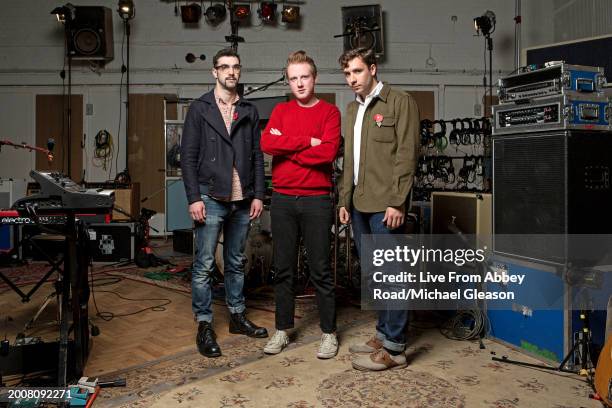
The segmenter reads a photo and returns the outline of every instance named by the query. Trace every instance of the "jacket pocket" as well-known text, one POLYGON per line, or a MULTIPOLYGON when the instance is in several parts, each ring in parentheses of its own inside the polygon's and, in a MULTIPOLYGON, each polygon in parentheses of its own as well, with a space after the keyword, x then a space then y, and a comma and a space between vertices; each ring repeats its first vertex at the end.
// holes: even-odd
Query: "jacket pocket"
POLYGON ((389 143, 393 142, 395 139, 395 118, 391 117, 385 117, 381 122, 380 126, 377 124, 375 124, 374 135, 373 139, 378 142, 389 143))

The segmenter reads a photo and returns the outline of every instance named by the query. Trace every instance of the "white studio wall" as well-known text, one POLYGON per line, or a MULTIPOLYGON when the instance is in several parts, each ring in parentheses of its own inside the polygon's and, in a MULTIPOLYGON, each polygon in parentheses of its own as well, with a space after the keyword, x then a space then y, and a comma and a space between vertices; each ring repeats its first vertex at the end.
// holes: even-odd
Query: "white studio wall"
MULTIPOLYGON (((437 117, 472 116, 483 95, 484 39, 475 35, 472 19, 491 9, 497 15, 497 27, 494 33, 493 78, 514 69, 514 24, 515 2, 508 0, 468 0, 459 2, 450 0, 385 0, 371 3, 381 5, 383 11, 385 54, 379 70, 381 79, 405 89, 435 90, 437 117)), ((49 12, 64 2, 56 0, 29 0, 25 2, 14 2, 0 14, 0 100, 2 104, 0 130, 3 139, 33 143, 35 130, 35 95, 43 93, 62 94, 62 83, 59 73, 64 66, 64 29, 49 12)), ((197 26, 186 26, 174 13, 174 1, 150 0, 135 0, 136 16, 131 22, 130 51, 130 93, 176 93, 181 97, 198 97, 212 85, 211 58, 217 50, 228 45, 223 38, 230 33, 228 18, 215 28, 201 19, 197 26), (190 52, 197 56, 204 54, 207 59, 189 64, 184 57, 190 52)), ((337 66, 337 59, 342 50, 342 41, 332 37, 342 32, 340 7, 365 4, 357 0, 333 1, 307 0, 301 5, 299 30, 281 25, 262 25, 257 16, 258 1, 251 3, 250 25, 238 29, 245 40, 238 48, 245 69, 242 80, 246 88, 259 86, 279 78, 288 53, 303 48, 315 58, 320 72, 318 92, 336 92, 337 105, 343 110, 352 97, 337 66)), ((93 113, 88 115, 84 105, 85 149, 83 153, 87 181, 102 181, 109 178, 109 172, 92 164, 93 139, 98 130, 107 129, 120 147, 118 162, 110 172, 110 178, 125 167, 125 112, 119 97, 119 84, 121 80, 123 25, 116 12, 117 2, 113 0, 79 0, 73 4, 103 6, 113 10, 114 59, 101 68, 80 62, 73 69, 73 93, 84 94, 84 104, 93 106, 93 113)), ((556 3, 551 0, 522 0, 523 28, 523 46, 531 46, 552 41, 553 23, 546 22, 556 3)), ((11 165, 3 150, 0 157, 0 174, 4 177, 22 177, 34 164, 33 154, 23 152, 30 158, 11 165)), ((284 94, 288 89, 280 84, 252 95, 258 97, 284 94)))

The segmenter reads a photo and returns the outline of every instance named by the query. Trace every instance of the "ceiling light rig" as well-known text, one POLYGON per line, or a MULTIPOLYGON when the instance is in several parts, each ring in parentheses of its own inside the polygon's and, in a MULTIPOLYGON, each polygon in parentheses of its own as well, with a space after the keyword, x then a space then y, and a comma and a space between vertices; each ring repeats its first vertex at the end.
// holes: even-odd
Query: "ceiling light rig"
POLYGON ((276 12, 277 6, 274 2, 266 1, 262 1, 258 10, 258 14, 260 19, 264 23, 270 24, 275 22, 276 18, 276 12))
POLYGON ((134 4, 132 0, 119 0, 117 12, 123 20, 130 20, 134 18, 135 16, 135 9, 134 4))
POLYGON ((183 5, 180 7, 181 11, 181 18, 183 23, 189 24, 193 24, 198 23, 201 17, 202 13, 202 8, 200 4, 194 3, 183 5))
POLYGON ((226 12, 225 5, 221 3, 219 3, 212 5, 212 1, 211 4, 206 10, 205 13, 205 18, 208 23, 214 26, 218 25, 220 23, 224 20, 226 16, 226 12))
POLYGON ((56 16, 58 22, 64 24, 68 21, 69 23, 74 20, 76 15, 76 11, 75 6, 70 3, 65 4, 67 5, 56 7, 50 13, 56 16))
MULTIPOLYGON (((204 9, 204 1, 197 2, 189 0, 185 0, 184 4, 180 6, 180 14, 183 24, 197 24, 203 14, 206 21, 210 26, 217 26, 229 16, 229 20, 231 28, 231 35, 225 37, 226 41, 230 43, 232 48, 237 49, 238 42, 244 42, 244 38, 238 35, 238 26, 250 26, 251 4, 256 3, 256 0, 210 0, 209 6, 204 9)), ((277 12, 279 2, 271 1, 259 1, 259 6, 257 14, 262 23, 273 25, 278 21, 284 26, 294 28, 299 28, 301 0, 282 0, 282 11, 277 12)), ((133 13, 133 0, 119 0, 119 13, 133 13), (122 12, 124 2, 127 8, 122 12)), ((175 15, 179 16, 179 0, 174 0, 175 5, 174 10, 175 15)), ((63 10, 58 10, 58 19, 63 18, 63 10)))
POLYGON ((289 5, 284 5, 283 8, 281 15, 281 21, 284 23, 291 24, 295 24, 299 19, 300 8, 299 6, 289 5))
POLYGON ((487 10, 482 16, 474 18, 474 27, 477 33, 478 34, 482 33, 485 37, 489 36, 495 31, 496 21, 496 16, 494 12, 487 10))
POLYGON ((249 4, 235 4, 234 7, 233 13, 235 18, 240 21, 245 21, 251 14, 251 9, 249 4))

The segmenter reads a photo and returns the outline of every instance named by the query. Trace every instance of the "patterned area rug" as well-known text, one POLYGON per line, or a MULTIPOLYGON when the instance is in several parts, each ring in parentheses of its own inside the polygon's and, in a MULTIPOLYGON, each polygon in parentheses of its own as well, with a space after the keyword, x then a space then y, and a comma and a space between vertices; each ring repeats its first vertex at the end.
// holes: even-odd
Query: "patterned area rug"
POLYGON ((375 315, 352 308, 340 310, 338 322, 341 347, 338 356, 330 360, 318 360, 315 355, 320 337, 314 307, 303 311, 306 316, 294 342, 278 356, 266 356, 261 352, 266 340, 235 337, 221 346, 225 355, 216 359, 204 359, 195 350, 134 369, 109 375, 108 379, 120 376, 127 377, 128 387, 124 389, 107 389, 96 399, 96 407, 235 407, 244 408, 267 407, 299 408, 330 407, 369 407, 448 408, 452 407, 519 408, 590 408, 600 407, 600 403, 587 399, 591 390, 582 377, 498 363, 491 360, 491 352, 524 361, 536 361, 497 343, 485 339, 486 350, 480 349, 478 343, 460 342, 447 339, 434 329, 428 330, 411 329, 410 345, 408 351, 409 367, 375 374, 351 369, 348 345, 356 341, 366 341, 372 333, 375 315))
MULTIPOLYGON (((0 268, 0 272, 14 284, 19 287, 37 283, 51 268, 51 266, 45 262, 33 262, 23 265, 0 268)), ((8 289, 8 285, 2 280, 0 280, 0 290, 8 289)), ((55 272, 50 276, 49 281, 51 282, 55 281, 56 274, 55 272)))
MULTIPOLYGON (((52 268, 52 266, 46 262, 40 261, 33 261, 22 265, 0 268, 0 272, 16 286, 21 287, 35 284, 49 272, 52 268)), ((93 267, 93 274, 95 275, 111 268, 104 266, 93 267)), ((4 280, 0 280, 0 293, 10 290, 9 286, 4 280)), ((54 271, 47 280, 47 282, 55 282, 57 278, 57 271, 54 271)), ((117 269, 118 270, 122 270, 122 268, 117 269)))

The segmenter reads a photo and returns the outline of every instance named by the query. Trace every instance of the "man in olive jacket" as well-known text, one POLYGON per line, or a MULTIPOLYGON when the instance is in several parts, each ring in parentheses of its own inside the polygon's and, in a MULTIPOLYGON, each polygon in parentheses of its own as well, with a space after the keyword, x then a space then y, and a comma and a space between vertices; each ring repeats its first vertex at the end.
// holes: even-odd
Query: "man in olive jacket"
MULTIPOLYGON (((389 85, 378 81, 376 60, 372 49, 359 48, 344 53, 339 60, 348 84, 356 94, 356 100, 348 105, 343 127, 345 134, 343 175, 339 187, 339 216, 342 223, 352 222, 353 234, 357 249, 361 253, 361 235, 366 234, 401 234, 406 212, 410 206, 410 193, 413 185, 418 153, 420 147, 418 138, 419 118, 418 108, 413 98, 407 93, 392 89, 389 85)), ((349 350, 358 355, 352 360, 355 369, 376 371, 406 366, 405 348, 408 323, 408 310, 383 310, 379 312, 375 335, 366 343, 352 345, 349 350)))
POLYGON ((223 231, 224 283, 227 305, 230 312, 229 333, 244 334, 251 337, 267 337, 267 329, 257 326, 246 318, 243 290, 244 280, 244 253, 250 221, 261 214, 265 190, 264 181, 263 155, 260 149, 259 117, 256 108, 237 94, 237 87, 241 71, 240 58, 233 49, 223 49, 214 56, 212 73, 216 81, 215 88, 191 103, 184 125, 181 147, 181 168, 191 217, 195 223, 195 253, 192 271, 192 307, 198 326, 196 341, 199 352, 206 357, 219 357, 221 353, 213 328, 211 276, 215 263, 215 252, 221 230, 223 231))

